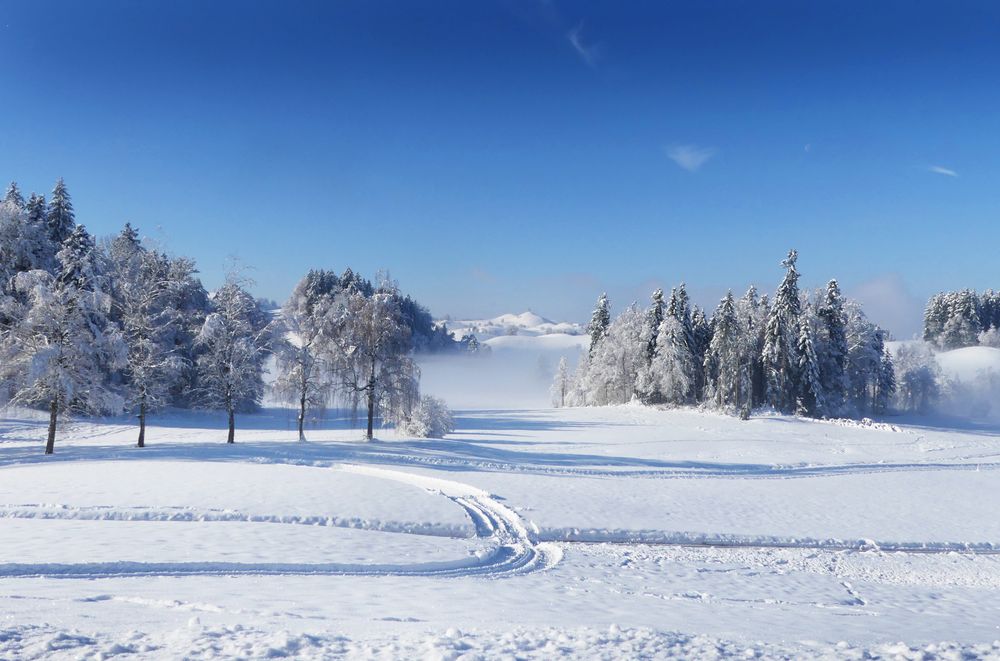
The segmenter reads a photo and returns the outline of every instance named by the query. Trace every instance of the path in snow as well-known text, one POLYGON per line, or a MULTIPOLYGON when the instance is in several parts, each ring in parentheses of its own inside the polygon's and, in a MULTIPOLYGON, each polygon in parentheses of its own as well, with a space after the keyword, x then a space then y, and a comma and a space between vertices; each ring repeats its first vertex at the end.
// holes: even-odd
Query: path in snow
MULTIPOLYGON (((130 576, 251 575, 367 575, 390 576, 476 576, 494 578, 516 575, 547 568, 560 561, 561 552, 555 544, 537 542, 536 531, 530 531, 519 515, 480 489, 454 481, 415 475, 388 469, 348 464, 333 467, 346 472, 399 482, 444 496, 464 509, 474 525, 477 537, 491 543, 488 551, 466 559, 408 565, 388 564, 294 563, 184 562, 139 562, 133 561, 66 563, 0 563, 0 578, 33 577, 69 578, 104 578, 130 576)), ((32 516, 32 508, 23 506, 0 513, 12 518, 116 520, 115 509, 61 507, 40 509, 32 516)), ((191 521, 189 516, 173 517, 155 518, 155 510, 146 510, 144 520, 191 521)), ((264 522, 317 523, 309 520, 270 519, 265 517, 264 522)), ((255 522, 262 519, 248 518, 225 519, 255 522)), ((422 532, 417 529, 398 532, 422 532)))

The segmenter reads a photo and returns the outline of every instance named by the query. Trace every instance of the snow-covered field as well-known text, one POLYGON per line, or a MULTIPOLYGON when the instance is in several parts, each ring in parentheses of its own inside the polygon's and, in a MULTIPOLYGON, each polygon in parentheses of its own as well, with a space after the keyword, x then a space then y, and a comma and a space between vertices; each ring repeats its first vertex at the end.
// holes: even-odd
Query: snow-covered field
POLYGON ((805 658, 1000 656, 1000 449, 1000 428, 967 424, 963 430, 933 425, 934 419, 869 425, 764 417, 745 423, 717 414, 624 407, 601 409, 468 409, 457 412, 458 431, 444 440, 410 440, 384 431, 382 440, 365 444, 333 414, 310 431, 308 443, 297 443, 282 409, 240 418, 237 445, 225 446, 221 415, 166 413, 147 431, 147 449, 133 449, 134 430, 127 421, 79 422, 64 431, 53 457, 41 456, 42 421, 13 414, 2 422, 0 454, 0 658, 94 658, 325 657, 392 658, 716 657, 721 655, 805 658))

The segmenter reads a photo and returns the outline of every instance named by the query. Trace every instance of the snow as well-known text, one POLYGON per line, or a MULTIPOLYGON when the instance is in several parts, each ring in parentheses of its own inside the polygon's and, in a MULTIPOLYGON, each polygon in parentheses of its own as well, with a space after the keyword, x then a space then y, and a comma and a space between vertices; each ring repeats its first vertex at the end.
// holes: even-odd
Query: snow
MULTIPOLYGON (((333 410, 306 430, 310 442, 297 442, 293 410, 275 409, 237 417, 237 444, 225 445, 225 414, 177 411, 150 417, 146 449, 135 448, 135 425, 128 419, 77 421, 61 430, 53 457, 42 456, 45 416, 11 410, 0 425, 0 658, 436 658, 1000 658, 1000 424, 907 416, 868 424, 764 415, 745 422, 709 411, 652 409, 636 405, 579 409, 518 408, 518 393, 493 386, 491 366, 508 362, 499 348, 491 356, 429 365, 440 389, 493 400, 492 407, 457 407, 455 432, 442 439, 417 440, 383 429, 370 444, 333 410)), ((552 341, 519 335, 498 337, 506 343, 552 341)), ((511 362, 523 360, 524 345, 507 353, 511 362)))
POLYGON ((458 338, 468 333, 475 334, 480 341, 502 336, 508 336, 577 335, 584 335, 584 327, 580 324, 572 322, 553 322, 531 311, 527 311, 519 314, 503 314, 490 319, 472 320, 445 320, 437 323, 447 323, 449 330, 454 332, 458 338))
POLYGON ((937 359, 942 371, 946 376, 964 381, 971 381, 986 373, 992 373, 1000 378, 1000 349, 984 346, 974 346, 938 353, 937 359))

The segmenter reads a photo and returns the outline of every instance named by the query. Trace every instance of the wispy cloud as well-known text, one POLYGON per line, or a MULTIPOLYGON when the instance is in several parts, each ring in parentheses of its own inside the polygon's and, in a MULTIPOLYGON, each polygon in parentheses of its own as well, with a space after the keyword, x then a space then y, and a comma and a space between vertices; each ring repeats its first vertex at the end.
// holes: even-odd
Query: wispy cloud
POLYGON ((930 165, 926 168, 930 172, 946 176, 953 177, 959 177, 958 173, 954 170, 938 165, 930 165))
POLYGON ((678 166, 688 171, 693 172, 698 170, 718 152, 714 147, 702 147, 694 145, 677 145, 668 148, 666 153, 678 166))
POLYGON ((600 58, 601 52, 600 43, 589 44, 584 41, 583 34, 583 22, 581 21, 567 33, 567 38, 570 44, 579 57, 590 67, 595 67, 600 58))

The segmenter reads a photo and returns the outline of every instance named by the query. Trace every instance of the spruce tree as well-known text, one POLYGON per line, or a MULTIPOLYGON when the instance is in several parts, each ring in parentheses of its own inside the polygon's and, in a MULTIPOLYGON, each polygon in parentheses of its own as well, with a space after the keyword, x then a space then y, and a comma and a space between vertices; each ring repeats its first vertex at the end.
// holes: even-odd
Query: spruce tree
POLYGON ((75 225, 75 216, 69 193, 62 178, 60 178, 53 189, 46 214, 46 219, 49 237, 53 243, 60 245, 70 236, 75 225))
POLYGON ((4 203, 9 204, 20 210, 25 208, 25 201, 20 191, 16 182, 11 181, 5 193, 3 200, 4 203))
POLYGON ((665 311, 665 306, 663 290, 658 287, 653 293, 651 297, 651 305, 647 312, 647 318, 649 326, 651 330, 651 335, 647 352, 648 360, 651 361, 655 351, 658 331, 663 320, 665 311))
POLYGON ((829 281, 823 301, 817 312, 822 324, 823 354, 820 360, 820 375, 824 396, 824 404, 829 414, 839 415, 842 411, 848 396, 848 386, 846 370, 849 347, 847 341, 847 321, 844 309, 844 300, 837 281, 834 279, 829 281))
POLYGON ((588 333, 590 337, 589 354, 592 356, 598 344, 606 335, 611 322, 610 317, 610 305, 606 293, 602 293, 592 314, 591 320, 587 328, 588 333))
POLYGON ((803 319, 801 325, 797 344, 799 381, 799 388, 796 399, 797 414, 818 417, 822 415, 825 409, 824 390, 821 382, 820 365, 814 348, 812 331, 807 320, 803 319))
POLYGON ((791 250, 781 265, 786 268, 786 273, 775 295, 775 299, 771 308, 765 332, 763 353, 767 378, 767 401, 777 410, 788 413, 794 412, 798 387, 798 365, 797 346, 799 330, 798 325, 800 310, 798 283, 799 275, 796 268, 797 251, 791 250))

